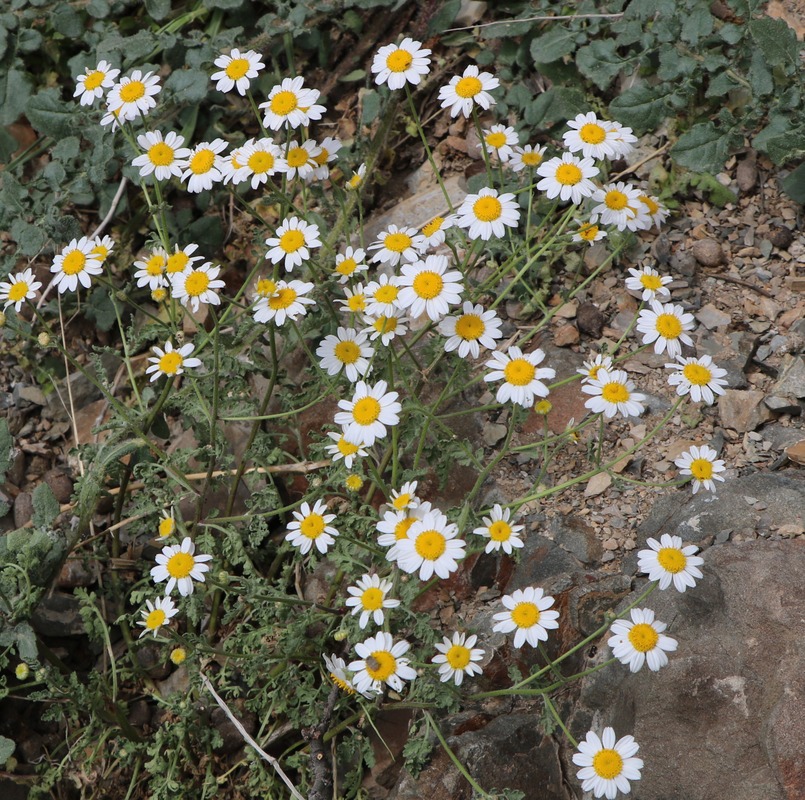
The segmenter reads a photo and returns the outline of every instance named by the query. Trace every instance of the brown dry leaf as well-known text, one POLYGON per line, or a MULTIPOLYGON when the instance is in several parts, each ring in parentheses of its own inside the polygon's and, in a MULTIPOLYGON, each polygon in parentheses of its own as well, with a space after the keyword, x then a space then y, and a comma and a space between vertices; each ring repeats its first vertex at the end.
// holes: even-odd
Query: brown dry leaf
POLYGON ((788 458, 795 463, 802 465, 805 465, 805 438, 788 447, 785 452, 788 458))

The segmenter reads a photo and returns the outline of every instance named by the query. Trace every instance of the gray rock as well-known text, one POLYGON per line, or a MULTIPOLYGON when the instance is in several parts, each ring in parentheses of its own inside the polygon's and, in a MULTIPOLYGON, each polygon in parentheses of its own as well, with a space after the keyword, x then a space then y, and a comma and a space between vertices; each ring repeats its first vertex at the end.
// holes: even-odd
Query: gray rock
POLYGON ((724 427, 733 429, 741 433, 754 430, 773 417, 771 412, 763 403, 765 396, 764 392, 757 390, 741 390, 727 389, 719 399, 718 406, 719 416, 724 427))
POLYGON ((14 502, 14 523, 16 528, 21 528, 27 524, 32 518, 33 514, 33 507, 32 494, 29 492, 20 492, 17 496, 14 502))
POLYGON ((765 398, 764 403, 771 411, 777 414, 782 414, 799 415, 802 411, 801 405, 791 396, 785 396, 773 395, 765 398))
POLYGON ((720 243, 712 239, 701 239, 694 242, 691 248, 693 255, 698 262, 705 266, 714 267, 724 263, 725 259, 724 253, 720 243))
POLYGON ((700 323, 709 330, 711 330, 728 325, 731 321, 731 316, 717 309, 712 303, 708 303, 697 312, 695 316, 700 323))
POLYGON ((28 408, 32 405, 44 406, 47 401, 41 389, 35 386, 27 386, 20 384, 16 384, 12 391, 12 397, 14 404, 17 408, 28 408))
POLYGON ((603 550, 594 529, 590 526, 580 517, 571 514, 566 516, 558 517, 551 521, 550 529, 553 534, 554 540, 559 546, 569 552, 584 564, 588 564, 598 562, 603 554, 603 550))
POLYGON ((48 637, 78 636, 86 634, 86 629, 80 614, 80 601, 71 594, 56 591, 46 595, 33 612, 31 619, 32 625, 37 632, 48 637))
POLYGON ((484 443, 489 446, 493 446, 505 438, 508 431, 507 425, 505 425, 494 423, 488 423, 483 426, 482 436, 484 443))
POLYGON ((798 356, 789 355, 784 358, 779 378, 772 389, 772 394, 779 395, 791 395, 797 398, 805 398, 805 356, 800 355, 798 356))

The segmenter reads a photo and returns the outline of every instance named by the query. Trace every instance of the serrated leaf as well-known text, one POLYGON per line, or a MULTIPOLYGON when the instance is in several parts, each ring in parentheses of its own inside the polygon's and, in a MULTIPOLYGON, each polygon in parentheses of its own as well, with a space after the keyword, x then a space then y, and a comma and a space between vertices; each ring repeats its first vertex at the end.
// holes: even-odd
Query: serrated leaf
POLYGON ((3 75, 0 69, 0 125, 9 125, 17 121, 24 110, 32 91, 32 82, 27 73, 19 69, 11 68, 3 75))
POLYGON ((526 108, 524 116, 526 121, 529 125, 548 128, 560 122, 564 122, 589 109, 589 105, 583 93, 577 89, 554 86, 537 96, 533 103, 526 108))
POLYGON ((784 192, 796 202, 805 205, 805 163, 803 163, 782 180, 782 187, 784 192))
POLYGON ((548 31, 532 40, 530 47, 530 55, 536 63, 551 63, 574 51, 578 32, 569 30, 565 25, 554 25, 548 31))
POLYGON ((12 756, 16 748, 16 745, 14 741, 4 736, 0 736, 0 764, 5 765, 6 761, 12 756))
POLYGON ((660 93, 662 87, 650 87, 641 83, 622 92, 610 105, 609 110, 613 117, 620 122, 631 127, 639 133, 656 129, 661 123, 667 114, 668 109, 666 95, 660 93))
POLYGON ((184 104, 191 104, 198 103, 205 98, 211 85, 209 76, 206 72, 196 69, 174 70, 165 83, 165 90, 173 93, 177 100, 184 104))
POLYGON ((767 17, 750 20, 749 25, 749 31, 752 38, 770 66, 790 65, 797 65, 799 47, 794 32, 784 21, 767 17))
POLYGON ((714 19, 708 7, 702 5, 698 5, 685 15, 681 30, 681 39, 695 47, 699 44, 700 39, 709 35, 713 31, 714 23, 714 19))
POLYGON ((32 127, 40 133, 51 136, 56 139, 69 135, 72 121, 75 117, 75 109, 61 100, 59 90, 51 88, 39 92, 28 101, 25 110, 32 127))
POLYGON ((614 78, 620 71, 624 63, 623 59, 616 52, 617 43, 609 38, 604 40, 596 40, 578 50, 576 57, 576 64, 580 72, 594 83, 599 89, 604 90, 608 88, 614 78))
POLYGON ((713 123, 709 121, 695 125, 682 135, 670 151, 670 155, 678 164, 695 172, 704 172, 715 173, 721 170, 730 153, 731 148, 738 145, 742 137, 737 137, 732 132, 717 129, 713 123))
POLYGON ((32 493, 33 513, 33 523, 36 528, 49 528, 59 513, 60 507, 58 502, 49 486, 45 483, 40 483, 32 493))

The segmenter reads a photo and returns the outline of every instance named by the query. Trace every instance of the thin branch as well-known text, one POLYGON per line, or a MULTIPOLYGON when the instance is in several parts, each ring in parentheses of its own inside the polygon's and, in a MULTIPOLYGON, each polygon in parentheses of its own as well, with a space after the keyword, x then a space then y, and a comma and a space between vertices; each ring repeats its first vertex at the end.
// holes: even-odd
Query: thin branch
POLYGON ((623 12, 619 13, 586 14, 564 15, 535 16, 526 18, 519 18, 508 20, 501 20, 462 27, 447 29, 445 33, 468 30, 495 25, 537 21, 567 20, 578 19, 601 18, 618 19, 623 17, 623 12))

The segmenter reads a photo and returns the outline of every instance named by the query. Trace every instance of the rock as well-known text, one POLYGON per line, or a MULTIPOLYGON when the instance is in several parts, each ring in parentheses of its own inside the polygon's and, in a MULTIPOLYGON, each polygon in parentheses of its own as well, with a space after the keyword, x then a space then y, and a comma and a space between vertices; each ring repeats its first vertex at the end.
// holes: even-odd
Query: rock
POLYGON ((78 636, 86 635, 86 629, 80 614, 80 601, 71 594, 55 591, 46 595, 33 612, 31 618, 32 625, 36 631, 44 636, 53 637, 78 636))
POLYGON ((713 330, 728 325, 731 321, 731 316, 717 309, 712 303, 708 303, 695 314, 696 319, 708 330, 713 330))
POLYGON ((554 334, 554 343, 560 347, 569 346, 578 343, 580 339, 579 330, 572 324, 568 323, 557 328, 554 334))
POLYGON ((793 242, 794 237, 792 232, 787 226, 775 226, 770 231, 768 235, 768 239, 773 246, 780 249, 787 249, 793 242))
POLYGON ((483 426, 482 435, 483 441, 490 447, 496 444, 506 437, 508 430, 506 425, 495 423, 487 423, 483 426))
POLYGON ((168 677, 171 667, 169 662, 166 657, 167 653, 164 646, 150 639, 146 638, 137 648, 135 655, 137 662, 141 668, 147 672, 152 679, 157 680, 162 680, 168 677))
POLYGON ((607 473, 602 472, 595 475, 590 478, 584 490, 584 496, 588 498, 598 496, 608 489, 612 482, 611 476, 607 473))
POLYGON ((779 378, 772 388, 771 393, 777 395, 791 395, 797 398, 805 398, 805 356, 801 355, 797 356, 791 355, 784 357, 780 372, 779 378))
POLYGON ((757 175, 756 158, 754 151, 750 151, 745 158, 738 162, 736 169, 736 182, 739 189, 743 192, 749 192, 754 188, 757 182, 757 175))
POLYGON ((82 561, 76 558, 68 558, 63 565, 56 580, 56 586, 62 588, 87 587, 95 583, 95 577, 82 561))
POLYGON ((579 331, 595 339, 600 338, 605 321, 605 317, 595 304, 587 302, 580 305, 577 314, 577 323, 579 331))
MULTIPOLYGON (((223 740, 222 744, 214 749, 216 753, 227 755, 233 753, 247 745, 241 734, 220 707, 215 706, 210 715, 210 724, 217 729, 223 740)), ((234 715, 250 735, 254 735, 257 727, 255 714, 244 708, 241 701, 237 701, 230 707, 234 715)))
POLYGON ((33 405, 44 406, 48 402, 40 388, 33 386, 27 386, 20 384, 16 384, 12 391, 12 398, 15 406, 19 408, 27 408, 33 405))
MULTIPOLYGON (((805 796, 805 717, 800 713, 805 696, 805 661, 798 622, 805 617, 805 594, 791 590, 805 582, 805 546, 799 541, 763 541, 714 547, 704 553, 703 579, 686 593, 657 592, 646 602, 662 621, 673 623, 670 633, 680 644, 658 676, 645 669, 634 675, 618 663, 588 677, 582 684, 580 700, 570 720, 570 730, 579 738, 589 729, 613 725, 618 736, 633 734, 646 764, 636 791, 647 800, 703 800, 716 797, 734 800, 799 800, 805 796)), ((602 646, 588 668, 611 658, 609 648, 602 646)), ((637 594, 623 599, 624 607, 637 594)), ((572 776, 578 770, 568 764, 572 776)))
POLYGON ((711 267, 715 267, 724 263, 725 257, 720 243, 715 240, 706 238, 695 241, 692 246, 691 251, 700 265, 711 267))
POLYGON ((44 475, 43 480, 49 487, 60 504, 65 504, 69 502, 72 495, 73 483, 71 479, 60 469, 52 469, 44 475))
POLYGON ((594 563, 599 561, 603 551, 595 530, 580 517, 571 514, 566 516, 558 517, 552 520, 550 527, 555 543, 576 557, 581 563, 586 564, 594 563))
POLYGON ((805 465, 805 438, 799 441, 794 443, 787 447, 785 452, 787 457, 793 462, 801 465, 805 465))
POLYGON ((16 527, 20 528, 24 526, 32 519, 33 513, 33 507, 32 494, 29 492, 20 492, 17 496, 14 502, 14 522, 16 527))
POLYGON ((721 421, 724 427, 733 429, 741 433, 754 430, 765 422, 772 418, 771 412, 763 402, 765 398, 765 393, 758 390, 741 390, 727 389, 719 399, 718 408, 721 421))
POLYGON ((771 395, 765 398, 764 403, 774 414, 783 414, 798 415, 802 413, 802 408, 795 398, 788 396, 771 395))
MULTIPOLYGON (((186 694, 190 686, 190 679, 188 671, 185 666, 180 666, 168 675, 165 680, 157 681, 157 686, 161 697, 165 698, 177 694, 186 694)), ((154 724, 154 720, 152 716, 152 727, 154 724)))
MULTIPOLYGON (((570 622, 573 628, 583 636, 588 636, 603 624, 606 616, 632 590, 632 581, 628 576, 621 574, 606 576, 592 583, 586 583, 571 590, 568 597, 568 610, 570 622)), ((608 550, 603 555, 613 557, 613 551, 608 550)))

